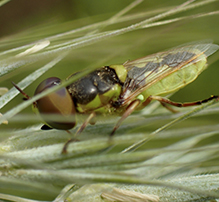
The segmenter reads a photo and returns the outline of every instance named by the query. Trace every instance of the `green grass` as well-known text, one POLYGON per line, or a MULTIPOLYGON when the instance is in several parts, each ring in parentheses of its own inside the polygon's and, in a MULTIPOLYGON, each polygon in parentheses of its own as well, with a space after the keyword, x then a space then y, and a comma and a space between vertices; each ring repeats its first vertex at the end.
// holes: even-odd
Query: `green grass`
MULTIPOLYGON (((100 13, 69 21, 46 22, 42 24, 1 39, 0 54, 0 75, 1 87, 8 87, 9 91, 0 98, 1 113, 0 122, 7 120, 8 124, 2 124, 0 134, 0 200, 7 201, 106 201, 105 197, 120 201, 145 201, 148 194, 155 195, 152 201, 159 197, 161 201, 206 201, 219 198, 218 160, 219 104, 214 101, 199 107, 183 109, 178 114, 172 114, 161 107, 158 103, 154 103, 143 110, 130 116, 118 130, 111 144, 109 144, 109 134, 118 119, 117 117, 106 118, 100 117, 100 121, 93 126, 89 125, 79 138, 81 141, 70 144, 67 155, 62 155, 61 151, 64 144, 70 136, 64 131, 40 131, 40 119, 32 113, 30 104, 44 95, 61 87, 53 88, 23 103, 22 97, 16 89, 12 87, 11 81, 17 83, 28 95, 32 96, 37 85, 44 79, 51 76, 57 76, 63 79, 69 75, 85 68, 85 71, 73 77, 67 82, 72 82, 98 67, 113 64, 121 64, 129 59, 134 59, 173 47, 187 42, 213 39, 215 43, 219 45, 218 37, 219 29, 217 25, 219 10, 217 10, 218 1, 188 1, 186 5, 181 1, 169 1, 165 3, 161 0, 157 0, 154 5, 146 1, 136 1, 130 4, 126 3, 120 11, 112 11, 106 14, 100 13)), ((212 94, 218 94, 218 62, 219 54, 215 53, 209 60, 210 67, 200 77, 197 81, 173 95, 171 99, 178 101, 190 101, 203 99, 208 97, 212 94)), ((79 122, 78 126, 70 131, 74 134, 81 123, 79 122)), ((63 82, 63 86, 69 83, 63 82)))

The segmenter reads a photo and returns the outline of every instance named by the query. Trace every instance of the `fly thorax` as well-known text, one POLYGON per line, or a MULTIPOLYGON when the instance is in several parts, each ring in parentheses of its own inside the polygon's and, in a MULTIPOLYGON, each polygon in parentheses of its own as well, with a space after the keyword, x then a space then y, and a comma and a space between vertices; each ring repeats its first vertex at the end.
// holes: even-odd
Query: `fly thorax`
POLYGON ((78 111, 79 112, 84 113, 88 112, 93 111, 107 105, 111 100, 116 99, 119 95, 121 91, 121 87, 122 83, 118 77, 115 70, 107 66, 98 69, 84 77, 83 77, 70 85, 67 88, 72 97, 78 111))

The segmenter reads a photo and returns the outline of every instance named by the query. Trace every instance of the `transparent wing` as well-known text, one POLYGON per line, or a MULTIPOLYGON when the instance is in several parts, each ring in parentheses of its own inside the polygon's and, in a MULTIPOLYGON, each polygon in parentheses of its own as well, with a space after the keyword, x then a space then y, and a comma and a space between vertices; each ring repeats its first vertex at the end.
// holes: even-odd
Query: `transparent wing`
POLYGON ((135 97, 139 94, 144 91, 148 88, 153 84, 174 72, 180 70, 178 69, 183 68, 192 63, 198 62, 200 60, 207 57, 212 54, 219 49, 219 46, 211 43, 200 43, 178 47, 172 49, 167 51, 154 54, 141 58, 132 61, 128 61, 123 64, 128 71, 128 75, 124 85, 123 92, 120 98, 124 104, 135 97))

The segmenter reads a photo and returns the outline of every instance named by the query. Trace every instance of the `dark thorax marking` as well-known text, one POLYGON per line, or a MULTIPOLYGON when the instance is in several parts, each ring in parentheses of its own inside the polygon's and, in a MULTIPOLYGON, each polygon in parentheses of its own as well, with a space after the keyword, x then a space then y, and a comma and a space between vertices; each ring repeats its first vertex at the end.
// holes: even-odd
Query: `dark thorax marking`
POLYGON ((98 94, 102 95, 103 94, 110 90, 116 83, 121 84, 121 82, 118 78, 116 74, 115 70, 107 66, 98 69, 84 77, 80 79, 68 86, 67 87, 67 88, 73 99, 75 104, 83 104, 83 105, 87 104, 93 100, 98 94))

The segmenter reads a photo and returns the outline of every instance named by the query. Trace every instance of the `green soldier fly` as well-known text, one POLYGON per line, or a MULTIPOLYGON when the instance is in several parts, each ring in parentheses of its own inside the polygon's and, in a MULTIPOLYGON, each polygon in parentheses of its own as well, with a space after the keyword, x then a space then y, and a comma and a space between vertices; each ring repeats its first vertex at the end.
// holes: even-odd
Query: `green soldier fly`
MULTIPOLYGON (((157 53, 138 59, 132 61, 128 61, 121 65, 112 65, 99 68, 69 85, 65 88, 62 88, 57 91, 47 95, 33 103, 34 107, 39 113, 46 123, 41 129, 55 129, 68 130, 72 128, 76 125, 76 121, 69 118, 75 117, 78 114, 86 114, 87 118, 78 130, 77 134, 81 133, 88 123, 92 123, 92 119, 98 114, 116 114, 121 116, 110 134, 111 137, 121 124, 123 120, 127 118, 133 111, 142 109, 148 105, 151 101, 156 100, 168 109, 173 111, 170 105, 178 107, 185 107, 197 105, 207 102, 213 99, 219 99, 219 96, 212 96, 207 99, 199 101, 186 103, 178 103, 161 96, 165 96, 178 90, 195 80, 198 76, 207 66, 207 57, 216 52, 219 48, 216 44, 202 42, 194 44, 177 47, 167 51, 157 53), (56 121, 43 117, 49 114, 63 116, 63 121, 56 121)), ((55 77, 51 77, 40 83, 35 92, 35 95, 42 92, 46 89, 60 84, 61 80, 55 77)), ((30 98, 19 87, 14 85, 28 100, 30 98)), ((68 145, 74 139, 70 139, 65 145, 62 152, 65 153, 68 145)))

